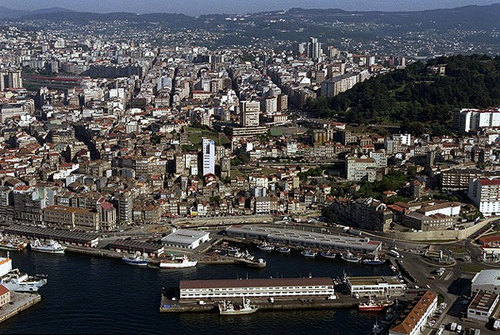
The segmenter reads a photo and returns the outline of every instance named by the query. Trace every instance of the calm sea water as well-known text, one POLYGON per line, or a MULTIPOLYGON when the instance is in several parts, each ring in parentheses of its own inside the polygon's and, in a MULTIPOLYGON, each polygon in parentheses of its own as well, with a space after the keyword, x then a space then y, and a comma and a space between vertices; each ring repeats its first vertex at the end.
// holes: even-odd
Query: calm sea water
POLYGON ((329 334, 356 335, 369 334, 377 316, 372 314, 358 314, 357 310, 297 311, 263 311, 250 315, 235 317, 221 317, 215 313, 197 314, 162 314, 158 313, 161 287, 177 287, 179 279, 212 279, 246 277, 253 278, 266 278, 270 276, 294 277, 311 275, 339 277, 344 271, 349 275, 387 275, 391 273, 387 266, 372 267, 342 262, 317 259, 308 259, 299 255, 285 255, 255 251, 256 255, 267 259, 267 269, 251 269, 234 265, 202 265, 192 269, 176 270, 164 270, 149 268, 139 268, 124 264, 119 260, 73 255, 49 255, 25 251, 21 253, 11 253, 13 266, 31 274, 39 273, 48 274, 48 284, 41 289, 42 302, 28 310, 0 324, 0 333, 60 334, 65 333, 82 334, 95 333, 118 334, 253 334, 329 334))

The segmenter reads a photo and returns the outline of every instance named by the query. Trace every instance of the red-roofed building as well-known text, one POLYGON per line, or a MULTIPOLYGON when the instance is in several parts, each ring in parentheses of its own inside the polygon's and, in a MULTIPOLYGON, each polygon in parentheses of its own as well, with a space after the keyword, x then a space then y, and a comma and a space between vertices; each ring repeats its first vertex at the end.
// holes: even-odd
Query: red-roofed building
POLYGON ((11 299, 10 292, 11 291, 4 286, 0 284, 0 307, 1 307, 9 303, 11 299))
POLYGON ((421 334, 423 328, 436 309, 437 307, 438 297, 436 293, 429 291, 427 291, 418 301, 415 305, 402 321, 391 329, 390 328, 389 335, 417 335, 421 334))

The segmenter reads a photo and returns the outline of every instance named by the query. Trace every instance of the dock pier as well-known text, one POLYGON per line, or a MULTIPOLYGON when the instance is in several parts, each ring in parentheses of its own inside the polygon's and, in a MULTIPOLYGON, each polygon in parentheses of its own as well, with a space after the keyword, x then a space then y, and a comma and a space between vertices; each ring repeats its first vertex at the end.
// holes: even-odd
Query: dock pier
MULTIPOLYGON (((341 295, 332 300, 324 298, 312 297, 313 298, 301 297, 303 298, 294 297, 289 299, 283 298, 275 298, 274 302, 270 302, 269 299, 256 298, 252 298, 252 304, 258 306, 259 310, 309 310, 332 309, 346 309, 357 308, 359 304, 358 300, 350 297, 341 295)), ((201 305, 199 300, 190 300, 184 301, 172 300, 163 295, 161 299, 161 304, 159 310, 160 313, 198 313, 217 312, 220 299, 205 301, 201 305)), ((237 301, 242 298, 230 298, 226 299, 237 301)))
POLYGON ((41 301, 41 297, 39 294, 15 292, 11 291, 11 302, 5 305, 0 308, 0 323, 14 316, 36 304, 41 301))

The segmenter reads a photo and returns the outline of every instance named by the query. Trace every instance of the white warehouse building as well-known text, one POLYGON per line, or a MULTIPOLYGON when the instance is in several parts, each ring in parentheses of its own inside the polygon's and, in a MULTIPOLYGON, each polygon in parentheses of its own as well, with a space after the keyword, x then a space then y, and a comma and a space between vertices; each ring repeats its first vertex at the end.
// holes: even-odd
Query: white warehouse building
POLYGON ((186 249, 195 249, 201 244, 210 240, 209 232, 203 231, 194 230, 186 229, 179 229, 175 230, 167 236, 163 237, 161 240, 163 245, 170 247, 186 249))

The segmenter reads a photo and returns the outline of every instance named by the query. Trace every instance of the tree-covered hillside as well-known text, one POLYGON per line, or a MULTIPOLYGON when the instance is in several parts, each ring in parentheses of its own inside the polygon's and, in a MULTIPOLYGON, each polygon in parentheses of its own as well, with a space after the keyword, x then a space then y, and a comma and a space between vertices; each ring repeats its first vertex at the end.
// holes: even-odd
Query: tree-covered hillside
POLYGON ((331 117, 335 115, 347 122, 354 122, 363 124, 376 123, 396 123, 414 133, 429 132, 435 134, 449 133, 453 110, 466 107, 479 108, 494 106, 500 106, 500 55, 494 58, 479 55, 465 56, 460 56, 444 57, 431 60, 426 64, 419 62, 410 65, 404 70, 399 70, 386 74, 377 76, 357 85, 350 90, 331 98, 321 98, 309 100, 305 109, 310 113, 319 117, 331 117), (446 64, 446 76, 428 75, 426 69, 427 65, 446 64))

